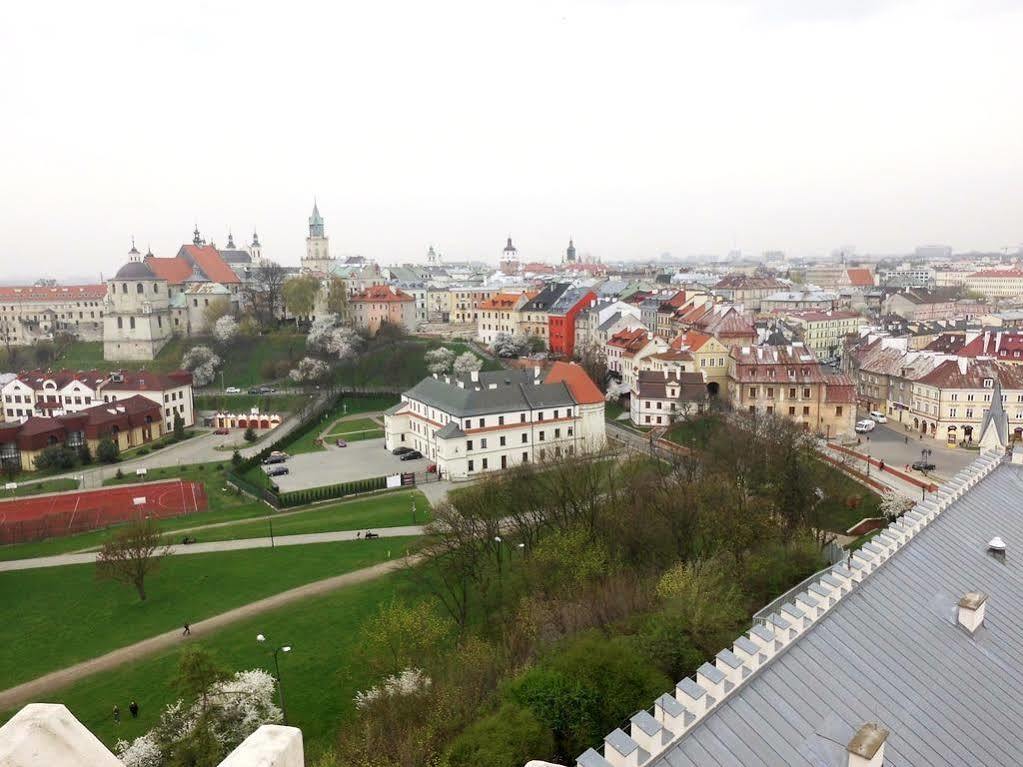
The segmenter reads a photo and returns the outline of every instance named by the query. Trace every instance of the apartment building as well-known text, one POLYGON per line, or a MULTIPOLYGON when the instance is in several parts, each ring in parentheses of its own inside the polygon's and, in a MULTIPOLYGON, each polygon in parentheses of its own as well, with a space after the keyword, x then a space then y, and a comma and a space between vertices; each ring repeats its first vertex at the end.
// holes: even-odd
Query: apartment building
POLYGON ((596 300, 596 293, 587 288, 571 288, 563 292, 552 305, 548 314, 548 343, 550 351, 565 358, 570 359, 574 356, 576 348, 576 319, 580 312, 596 300))
POLYGON ((490 298, 479 303, 479 318, 477 324, 477 338, 483 345, 488 346, 493 344, 498 334, 517 335, 520 331, 520 308, 532 298, 536 296, 537 292, 509 292, 496 293, 490 298))
POLYGON ((520 308, 520 324, 519 331, 525 335, 539 338, 543 341, 545 348, 549 348, 549 312, 554 304, 569 287, 568 283, 550 283, 520 308))
POLYGON ((642 370, 637 373, 636 382, 630 394, 630 419, 635 425, 652 427, 668 425, 684 417, 702 412, 708 402, 708 394, 703 375, 697 372, 686 372, 679 368, 666 365, 661 370, 642 370))
POLYGON ((785 346, 733 347, 730 354, 729 387, 733 409, 739 412, 774 414, 799 423, 806 429, 827 436, 851 433, 856 419, 856 396, 854 382, 846 375, 828 373, 813 353, 802 344, 795 343, 785 346))
POLYGON ((668 351, 669 345, 664 339, 651 335, 643 326, 630 330, 623 330, 612 335, 605 345, 605 359, 608 371, 617 374, 623 383, 631 389, 635 385, 637 372, 643 368, 645 359, 652 355, 668 351))
POLYGON ((807 310, 787 313, 782 319, 794 329, 805 346, 813 351, 819 359, 826 360, 840 357, 845 343, 848 338, 857 336, 861 327, 866 324, 866 320, 859 313, 849 310, 807 310))
POLYGON ((461 480, 523 464, 598 451, 605 446, 604 397, 579 365, 557 362, 543 375, 539 369, 472 373, 466 377, 430 376, 403 394, 401 402, 385 413, 385 447, 390 450, 403 446, 415 449, 437 464, 438 473, 446 479, 461 480))
POLYGON ((417 311, 415 298, 399 289, 388 285, 371 286, 352 296, 349 302, 356 327, 366 330, 370 336, 374 336, 385 322, 404 329, 409 332, 414 332, 417 326, 417 311))
POLYGON ((172 430, 175 415, 180 415, 186 428, 195 424, 191 373, 183 370, 165 374, 121 371, 112 373, 96 371, 46 371, 34 370, 19 373, 0 388, 5 420, 23 422, 33 417, 53 417, 80 412, 98 403, 114 403, 140 396, 160 405, 164 412, 163 417, 165 431, 172 430))
POLYGON ((12 345, 30 345, 39 340, 52 338, 55 334, 68 333, 88 342, 102 340, 103 322, 103 301, 108 290, 105 285, 53 286, 10 286, 0 287, 0 342, 12 345))

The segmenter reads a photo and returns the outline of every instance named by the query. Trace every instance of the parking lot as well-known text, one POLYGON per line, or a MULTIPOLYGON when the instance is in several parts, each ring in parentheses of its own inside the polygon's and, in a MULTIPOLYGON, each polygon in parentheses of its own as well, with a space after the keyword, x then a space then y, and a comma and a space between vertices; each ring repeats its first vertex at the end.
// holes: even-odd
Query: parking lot
POLYGON ((271 478, 283 492, 305 489, 404 472, 425 472, 431 461, 424 459, 402 461, 385 450, 383 439, 349 442, 346 448, 339 448, 331 444, 323 451, 299 454, 288 459, 286 463, 290 474, 271 478))

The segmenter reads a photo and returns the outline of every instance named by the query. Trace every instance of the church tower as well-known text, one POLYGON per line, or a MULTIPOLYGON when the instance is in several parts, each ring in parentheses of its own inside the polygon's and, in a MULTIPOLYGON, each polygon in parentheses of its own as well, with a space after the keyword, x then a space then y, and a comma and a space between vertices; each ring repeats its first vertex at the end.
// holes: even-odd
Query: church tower
POLYGON ((326 273, 330 271, 331 259, 329 252, 329 240, 324 233, 324 221, 319 212, 317 205, 314 200, 314 208, 308 220, 309 232, 307 239, 307 246, 306 255, 302 262, 302 267, 306 270, 326 273))
POLYGON ((509 236, 505 247, 502 252, 500 259, 499 266, 500 271, 505 274, 516 274, 519 270, 519 259, 518 252, 512 242, 512 238, 509 236))
POLYGON ((576 251, 573 240, 571 238, 568 247, 566 250, 564 261, 566 263, 576 263, 576 251))
POLYGON ((249 248, 251 261, 255 264, 259 265, 262 261, 261 245, 259 241, 257 232, 254 229, 251 243, 249 248))

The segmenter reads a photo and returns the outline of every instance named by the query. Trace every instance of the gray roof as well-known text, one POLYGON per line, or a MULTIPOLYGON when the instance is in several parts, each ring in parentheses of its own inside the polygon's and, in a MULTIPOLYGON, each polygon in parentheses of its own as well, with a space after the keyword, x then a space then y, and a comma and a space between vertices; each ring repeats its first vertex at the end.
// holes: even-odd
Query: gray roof
POLYGON ((599 326, 599 331, 606 331, 610 329, 616 323, 623 317, 622 313, 620 311, 613 314, 599 326))
POLYGON ((460 427, 458 423, 454 421, 449 421, 446 425, 436 432, 435 437, 442 439, 457 438, 466 437, 465 433, 460 427))
POLYGON ((736 767, 772 765, 845 767, 846 745, 862 723, 877 722, 890 731, 884 763, 895 765, 1020 765, 1023 750, 1016 736, 1023 726, 1023 588, 1023 557, 1015 547, 1023 546, 1023 517, 1018 508, 1023 493, 1023 469, 1004 463, 948 508, 784 650, 699 722, 675 745, 649 763, 651 767, 736 767), (990 594, 983 626, 972 637, 956 625, 955 610, 958 599, 971 590, 990 594), (986 553, 986 542, 996 534, 1009 543, 1009 554, 1000 562, 986 553))
POLYGON ((143 261, 129 261, 120 268, 115 275, 114 279, 135 279, 152 280, 159 279, 151 269, 148 264, 143 261))
POLYGON ((524 304, 520 311, 548 311, 557 299, 565 292, 568 287, 569 283, 551 283, 532 299, 524 304))
POLYGON ((589 293, 591 292, 589 288, 571 288, 564 291, 552 304, 550 310, 552 314, 565 314, 570 310, 589 293))
POLYGON ((513 411, 574 405, 575 401, 568 387, 564 382, 554 383, 534 383, 533 371, 503 371, 479 372, 479 382, 472 382, 468 376, 462 379, 463 387, 457 385, 457 378, 452 377, 449 384, 443 377, 427 377, 406 392, 406 396, 453 415, 461 417, 513 411))
POLYGON ((231 249, 227 250, 220 250, 218 251, 222 259, 229 264, 247 264, 251 263, 251 256, 247 251, 236 249, 231 249))

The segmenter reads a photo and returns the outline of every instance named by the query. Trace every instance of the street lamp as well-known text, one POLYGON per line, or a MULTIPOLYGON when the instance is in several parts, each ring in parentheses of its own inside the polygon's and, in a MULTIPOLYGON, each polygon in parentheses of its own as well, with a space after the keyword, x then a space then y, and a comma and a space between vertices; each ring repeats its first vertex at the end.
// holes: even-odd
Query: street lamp
MULTIPOLYGON (((278 653, 289 653, 292 649, 290 645, 284 645, 274 649, 272 652, 274 661, 278 691, 284 726, 288 723, 282 684, 279 667, 278 653)), ((259 633, 256 638, 258 642, 263 643, 267 641, 265 635, 259 633)))

